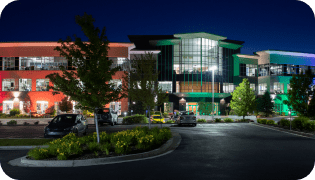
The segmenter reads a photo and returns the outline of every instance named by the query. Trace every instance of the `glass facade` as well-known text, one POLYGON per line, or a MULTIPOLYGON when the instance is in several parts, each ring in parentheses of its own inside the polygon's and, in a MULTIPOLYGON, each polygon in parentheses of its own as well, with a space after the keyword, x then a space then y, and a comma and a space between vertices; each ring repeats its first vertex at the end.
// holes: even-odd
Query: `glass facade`
POLYGON ((284 91, 284 83, 275 82, 273 85, 274 94, 275 93, 279 94, 282 93, 283 95, 284 91))
POLYGON ((36 82, 36 91, 48 91, 49 89, 48 90, 49 83, 49 79, 37 79, 36 82))
POLYGON ((160 80, 159 85, 159 86, 162 90, 164 92, 172 93, 172 81, 165 81, 161 82, 160 80))
POLYGON ((257 86, 259 87, 258 90, 259 90, 258 93, 260 95, 262 95, 266 92, 267 88, 267 83, 261 83, 257 86))
POLYGON ((19 70, 59 70, 59 66, 64 66, 67 70, 68 62, 67 64, 67 59, 64 57, 19 57, 19 70))
POLYGON ((242 64, 241 62, 240 67, 240 76, 243 76, 256 77, 257 65, 251 64, 242 64))

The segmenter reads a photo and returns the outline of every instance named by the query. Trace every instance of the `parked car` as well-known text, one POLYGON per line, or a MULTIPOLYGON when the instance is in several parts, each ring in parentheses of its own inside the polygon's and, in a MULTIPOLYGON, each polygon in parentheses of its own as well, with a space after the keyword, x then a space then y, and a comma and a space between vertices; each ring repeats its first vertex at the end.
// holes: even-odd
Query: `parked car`
POLYGON ((102 108, 101 110, 100 108, 96 114, 98 123, 101 127, 104 123, 108 123, 112 126, 119 124, 118 123, 118 117, 117 112, 113 111, 113 109, 111 108, 102 108))
POLYGON ((197 123, 196 122, 196 117, 194 113, 195 112, 189 111, 182 111, 181 113, 180 111, 178 118, 176 120, 176 124, 177 122, 178 126, 181 126, 183 124, 193 125, 195 127, 197 123))
POLYGON ((165 119, 160 115, 152 115, 151 117, 151 121, 153 121, 165 123, 165 119))
POLYGON ((72 132, 78 135, 81 133, 84 135, 86 135, 88 127, 87 120, 80 114, 62 114, 54 117, 50 123, 49 121, 49 125, 45 127, 44 132, 44 136, 45 138, 49 137, 64 136, 72 132))

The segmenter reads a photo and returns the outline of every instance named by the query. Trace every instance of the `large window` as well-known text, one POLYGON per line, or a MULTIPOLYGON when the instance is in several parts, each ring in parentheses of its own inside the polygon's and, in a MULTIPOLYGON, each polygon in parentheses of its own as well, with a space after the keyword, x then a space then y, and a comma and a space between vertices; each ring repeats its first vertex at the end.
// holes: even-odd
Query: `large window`
POLYGON ((59 66, 64 66, 66 69, 68 65, 67 60, 65 57, 20 57, 19 60, 19 70, 58 70, 60 69, 59 66))
POLYGON ((32 84, 32 80, 30 79, 19 79, 19 91, 31 91, 32 84))
POLYGON ((259 65, 259 76, 269 76, 269 64, 264 64, 266 65, 259 65))
POLYGON ((36 91, 48 91, 49 89, 48 90, 49 83, 49 79, 37 79, 36 82, 36 91))
POLYGON ((255 84, 250 84, 250 88, 254 90, 255 92, 255 84))
POLYGON ((109 83, 113 85, 112 87, 113 89, 117 89, 117 88, 122 86, 122 80, 120 79, 112 79, 112 81, 111 79, 109 83))
POLYGON ((37 114, 45 114, 45 112, 48 107, 48 102, 46 101, 36 101, 36 106, 37 114))
POLYGON ((165 81, 161 82, 160 80, 159 85, 160 89, 161 88, 163 92, 168 92, 172 93, 172 81, 165 81))
POLYGON ((280 93, 284 93, 284 84, 282 84, 284 83, 274 82, 273 89, 275 93, 279 94, 280 93))
POLYGON ((230 93, 234 91, 234 87, 235 88, 233 83, 223 83, 223 93, 230 93))
POLYGON ((16 89, 15 83, 15 79, 3 79, 2 82, 2 91, 15 91, 16 89))
POLYGON ((250 64, 240 64, 240 76, 250 76, 255 77, 257 66, 258 65, 250 64))
POLYGON ((281 64, 270 64, 270 75, 277 75, 275 76, 283 75, 283 65, 281 64))
POLYGON ((8 114, 11 112, 9 111, 13 109, 13 101, 3 101, 3 113, 8 114))
POLYGON ((3 57, 2 66, 3 66, 3 70, 14 70, 15 68, 15 57, 3 57))
POLYGON ((259 89, 258 94, 261 95, 262 95, 266 92, 267 88, 267 83, 262 83, 260 84, 259 85, 259 89))

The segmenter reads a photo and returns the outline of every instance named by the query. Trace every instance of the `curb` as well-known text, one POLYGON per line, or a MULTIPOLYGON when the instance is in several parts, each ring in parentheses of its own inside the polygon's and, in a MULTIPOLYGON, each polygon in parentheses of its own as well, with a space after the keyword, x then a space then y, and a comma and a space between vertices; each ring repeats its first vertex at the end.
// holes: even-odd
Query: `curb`
POLYGON ((115 157, 101 158, 100 158, 81 160, 58 160, 53 161, 43 160, 30 160, 26 159, 26 156, 9 161, 8 164, 15 166, 32 167, 73 167, 86 166, 99 165, 119 163, 126 162, 141 160, 149 159, 165 155, 170 153, 178 147, 181 141, 181 137, 179 133, 175 132, 172 132, 172 138, 170 139, 159 148, 151 151, 137 154, 134 154, 115 157))
MULTIPOLYGON (((50 146, 46 145, 41 145, 37 146, 0 146, 0 150, 24 150, 31 149, 39 147, 40 148, 47 148, 50 146)), ((6 139, 8 139, 7 137, 6 139)), ((16 139, 15 137, 14 139, 16 139)))
POLYGON ((306 133, 300 132, 295 131, 281 128, 271 126, 255 123, 249 123, 256 126, 263 127, 265 128, 274 130, 290 134, 294 135, 308 138, 313 139, 315 139, 315 135, 313 134, 306 133))

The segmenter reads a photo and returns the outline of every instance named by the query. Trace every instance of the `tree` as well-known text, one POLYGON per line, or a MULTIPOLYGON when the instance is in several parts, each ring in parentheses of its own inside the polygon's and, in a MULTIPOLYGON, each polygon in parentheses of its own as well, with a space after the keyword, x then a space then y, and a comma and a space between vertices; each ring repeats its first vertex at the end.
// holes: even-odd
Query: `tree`
POLYGON ((250 88, 250 86, 249 82, 247 78, 244 78, 243 80, 235 90, 231 93, 232 97, 232 99, 230 103, 231 109, 239 116, 243 116, 243 120, 249 112, 254 112, 256 103, 254 91, 250 88))
MULTIPOLYGON (((129 82, 128 93, 129 96, 132 101, 141 101, 143 110, 148 110, 150 118, 150 113, 153 108, 162 104, 165 102, 168 102, 168 98, 167 94, 162 92, 162 89, 158 85, 158 81, 157 83, 159 73, 157 72, 156 65, 156 60, 153 56, 153 53, 147 53, 139 57, 135 55, 135 59, 131 61, 131 65, 134 71, 130 71, 130 74, 125 76, 125 81, 129 82)), ((151 123, 149 119, 149 128, 151 128, 151 123)))
POLYGON ((71 101, 68 100, 68 97, 64 97, 66 98, 63 98, 59 105, 60 110, 64 112, 64 111, 67 112, 71 110, 72 110, 73 106, 71 102, 71 101))
POLYGON ((259 112, 263 112, 265 113, 268 118, 271 113, 272 115, 272 112, 274 105, 272 102, 272 99, 271 99, 269 91, 266 91, 262 97, 257 99, 257 111, 259 112))
MULTIPOLYGON (((68 61, 68 65, 72 65, 78 69, 75 71, 68 71, 62 66, 58 66, 62 71, 62 77, 57 73, 50 74, 46 76, 57 87, 50 86, 48 88, 58 92, 53 92, 54 95, 61 92, 67 96, 70 96, 70 99, 79 102, 76 106, 77 109, 87 110, 96 113, 98 108, 102 108, 107 104, 113 101, 117 101, 122 98, 127 97, 126 93, 122 91, 122 87, 113 88, 114 84, 109 82, 112 80, 112 76, 120 69, 116 68, 111 69, 112 61, 108 59, 108 44, 109 42, 105 34, 105 27, 103 27, 102 31, 97 27, 95 28, 93 24, 95 21, 91 15, 84 14, 83 16, 76 16, 75 19, 76 23, 81 27, 83 32, 88 39, 88 42, 82 42, 80 38, 74 35, 74 43, 69 35, 65 41, 61 40, 57 41, 62 45, 54 49, 60 52, 60 56, 65 57, 68 61)), ((97 140, 99 143, 99 135, 96 114, 94 118, 96 126, 97 136, 97 140)))
POLYGON ((212 111, 212 103, 210 102, 204 102, 200 101, 202 102, 198 102, 198 110, 200 113, 201 114, 210 115, 212 111))
MULTIPOLYGON (((297 112, 304 116, 311 116, 309 108, 310 106, 308 105, 309 97, 314 96, 313 85, 313 80, 315 76, 312 74, 311 70, 306 70, 305 74, 301 74, 293 75, 291 79, 290 80, 290 86, 292 89, 288 91, 287 95, 288 97, 288 101, 292 106, 293 109, 297 112)), ((314 103, 310 104, 313 105, 314 103)))

